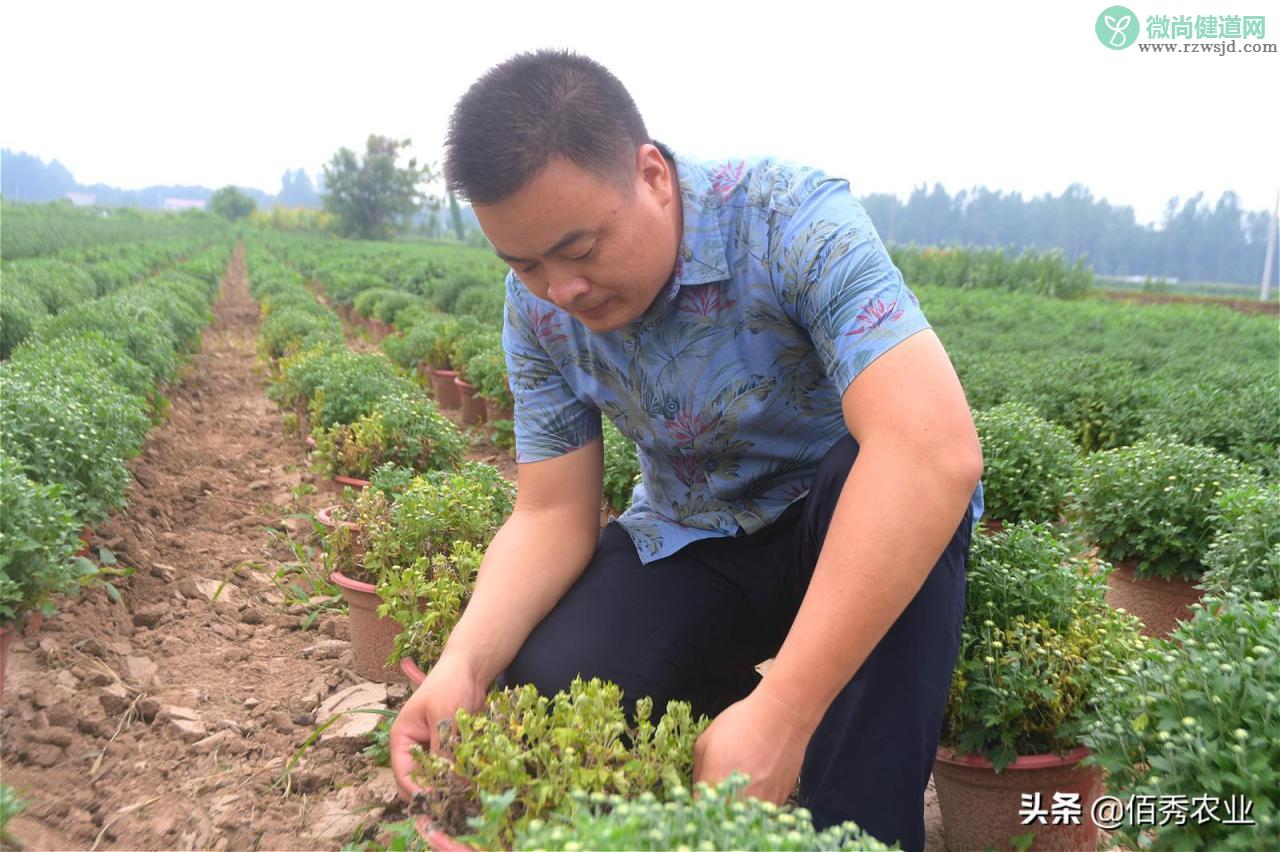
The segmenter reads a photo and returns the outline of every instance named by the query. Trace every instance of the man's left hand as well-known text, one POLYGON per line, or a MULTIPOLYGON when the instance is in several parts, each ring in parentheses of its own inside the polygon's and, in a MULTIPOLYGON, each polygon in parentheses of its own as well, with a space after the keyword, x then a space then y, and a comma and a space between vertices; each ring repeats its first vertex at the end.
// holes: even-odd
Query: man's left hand
POLYGON ((793 792, 813 729, 801 721, 795 711, 777 698, 758 688, 746 698, 730 706, 717 716, 696 742, 694 750, 694 781, 715 784, 725 779, 736 770, 751 777, 744 794, 781 805, 793 792))

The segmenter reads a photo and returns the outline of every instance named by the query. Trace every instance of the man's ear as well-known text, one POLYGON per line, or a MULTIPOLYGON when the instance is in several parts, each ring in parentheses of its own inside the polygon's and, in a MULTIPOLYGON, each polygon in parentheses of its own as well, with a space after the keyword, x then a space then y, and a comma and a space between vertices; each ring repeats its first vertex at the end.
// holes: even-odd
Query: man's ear
POLYGON ((636 161, 638 179, 664 202, 674 194, 675 176, 670 165, 657 147, 651 143, 645 143, 637 148, 636 161))

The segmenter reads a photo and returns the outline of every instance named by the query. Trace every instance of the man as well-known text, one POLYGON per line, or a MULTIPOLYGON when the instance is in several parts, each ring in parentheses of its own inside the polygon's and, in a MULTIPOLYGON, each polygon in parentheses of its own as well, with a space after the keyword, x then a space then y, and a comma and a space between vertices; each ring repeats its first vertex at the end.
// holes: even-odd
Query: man
POLYGON ((609 72, 587 58, 557 51, 518 56, 486 73, 459 102, 451 122, 445 171, 451 189, 470 199, 487 238, 510 267, 503 338, 516 405, 518 496, 515 510, 487 551, 473 598, 437 665, 405 705, 392 729, 393 765, 402 793, 411 794, 409 745, 436 746, 436 723, 460 709, 479 710, 490 683, 533 683, 546 695, 567 687, 575 674, 616 681, 629 703, 650 694, 657 709, 676 697, 715 718, 696 745, 695 780, 716 781, 739 769, 752 777, 748 793, 781 803, 797 784, 819 827, 851 818, 878 839, 923 847, 923 805, 963 619, 965 562, 972 527, 981 513, 981 451, 962 389, 947 357, 847 183, 816 171, 770 160, 705 164, 683 158, 651 140, 629 94, 609 72), (637 443, 643 476, 630 509, 601 533, 602 413, 637 443), (762 679, 753 666, 776 656, 762 679))

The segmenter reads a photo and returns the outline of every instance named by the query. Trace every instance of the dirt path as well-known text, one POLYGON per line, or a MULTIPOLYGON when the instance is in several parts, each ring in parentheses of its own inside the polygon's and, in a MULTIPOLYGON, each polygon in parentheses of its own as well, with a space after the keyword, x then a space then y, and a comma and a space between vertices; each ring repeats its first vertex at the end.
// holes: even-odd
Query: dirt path
MULTIPOLYGON (((300 630, 306 610, 286 600, 285 582, 300 582, 299 555, 306 561, 312 525, 305 515, 326 501, 314 492, 301 441, 284 438, 279 410, 266 398, 254 351, 259 309, 248 293, 241 250, 230 264, 213 322, 181 383, 170 389, 171 417, 149 437, 123 511, 99 526, 96 542, 136 571, 120 584, 124 604, 113 603, 101 587, 63 604, 34 637, 14 642, 0 727, 2 777, 30 805, 8 828, 29 849, 338 849, 361 825, 399 816, 390 770, 376 767, 360 751, 368 741, 357 732, 331 727, 326 742, 306 750, 285 785, 279 783, 291 758, 300 750, 339 693, 354 689, 398 707, 408 688, 366 684, 353 674, 344 618, 323 614, 309 630, 300 630)), ((344 717, 372 724, 377 716, 344 717)))

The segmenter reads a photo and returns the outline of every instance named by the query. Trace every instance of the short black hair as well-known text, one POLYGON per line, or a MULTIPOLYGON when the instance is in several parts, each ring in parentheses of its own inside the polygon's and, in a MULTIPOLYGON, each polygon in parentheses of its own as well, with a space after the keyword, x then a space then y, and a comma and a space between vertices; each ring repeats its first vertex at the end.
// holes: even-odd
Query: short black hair
POLYGON ((644 122, 625 86, 603 65, 567 50, 541 50, 518 55, 487 71, 458 102, 451 117, 446 142, 444 173, 448 190, 473 203, 492 204, 513 195, 552 159, 563 158, 586 170, 629 188, 636 147, 650 141, 644 122))

